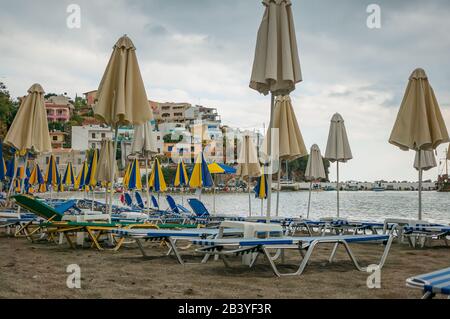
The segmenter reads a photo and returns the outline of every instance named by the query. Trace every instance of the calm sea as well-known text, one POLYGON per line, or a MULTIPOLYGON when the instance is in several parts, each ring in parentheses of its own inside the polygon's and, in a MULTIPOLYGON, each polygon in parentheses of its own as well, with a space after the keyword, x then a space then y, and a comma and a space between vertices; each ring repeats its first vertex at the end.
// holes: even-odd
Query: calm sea
MULTIPOLYGON (((395 217, 416 219, 418 214, 418 193, 406 191, 387 191, 381 192, 363 191, 355 192, 340 192, 340 207, 341 217, 361 220, 382 221, 386 218, 395 217)), ((433 222, 450 223, 450 193, 442 193, 431 191, 423 192, 423 218, 433 222)), ((216 195, 216 213, 221 214, 228 214, 244 216, 248 216, 248 193, 222 193, 216 195)), ((306 217, 307 211, 308 191, 298 192, 280 192, 279 209, 279 216, 301 216, 306 217)), ((322 217, 336 216, 336 191, 323 191, 321 192, 313 192, 311 198, 311 209, 310 218, 314 219, 322 217)), ((251 197, 252 216, 261 216, 261 200, 251 197)), ((213 194, 202 194, 201 198, 211 213, 213 213, 213 194)), ((68 197, 75 198, 83 195, 71 193, 62 193, 54 196, 68 197)), ((167 208, 165 197, 160 195, 160 204, 163 209, 167 208)), ((182 203, 182 197, 176 193, 174 197, 178 203, 182 203)), ((275 212, 276 195, 273 193, 272 207, 275 212)), ((183 196, 184 204, 187 207, 186 198, 196 196, 191 194, 183 196)), ((105 195, 96 195, 96 199, 101 200, 105 195)), ((114 202, 118 202, 118 196, 114 202)), ((264 209, 267 202, 264 201, 264 209)))

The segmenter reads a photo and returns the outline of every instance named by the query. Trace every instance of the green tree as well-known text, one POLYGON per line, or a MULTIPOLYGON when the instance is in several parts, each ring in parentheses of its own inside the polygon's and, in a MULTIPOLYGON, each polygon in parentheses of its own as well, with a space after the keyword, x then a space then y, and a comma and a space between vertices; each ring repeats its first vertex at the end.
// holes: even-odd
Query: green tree
MULTIPOLYGON (((288 165, 289 174, 291 179, 301 180, 305 180, 304 176, 305 174, 307 164, 309 156, 310 155, 308 155, 289 162, 288 165)), ((325 180, 328 181, 330 162, 327 160, 323 159, 324 166, 326 175, 327 176, 325 180)), ((284 173, 285 167, 284 161, 281 168, 284 173)))
POLYGON ((18 108, 18 102, 13 101, 10 96, 10 94, 6 86, 3 82, 0 82, 0 136, 3 137, 5 136, 17 112, 18 108))
POLYGON ((46 100, 50 98, 50 97, 57 96, 57 94, 53 93, 48 93, 44 95, 44 99, 46 99, 46 100))

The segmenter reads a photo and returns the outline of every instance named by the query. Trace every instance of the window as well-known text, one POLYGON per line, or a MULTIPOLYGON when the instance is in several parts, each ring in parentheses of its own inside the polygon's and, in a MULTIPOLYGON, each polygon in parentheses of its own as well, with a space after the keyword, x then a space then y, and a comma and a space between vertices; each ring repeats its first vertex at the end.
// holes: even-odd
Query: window
POLYGON ((170 117, 170 113, 163 113, 161 116, 164 118, 170 117))
POLYGON ((168 151, 171 152, 173 148, 173 146, 168 146, 168 151))
POLYGON ((49 157, 47 155, 46 160, 46 164, 50 163, 49 162, 49 157))
POLYGON ((101 133, 101 137, 104 138, 106 137, 106 134, 105 133, 101 133))
POLYGON ((92 138, 95 139, 96 138, 96 134, 94 133, 92 133, 92 138))
POLYGON ((54 136, 52 137, 53 141, 57 141, 58 139, 58 137, 56 136, 54 136))
POLYGON ((159 148, 157 148, 159 154, 160 152, 161 154, 161 149, 159 148))
POLYGON ((60 161, 60 157, 58 156, 56 156, 56 164, 59 165, 60 161))
POLYGON ((161 136, 157 136, 157 139, 158 141, 161 140, 161 136))

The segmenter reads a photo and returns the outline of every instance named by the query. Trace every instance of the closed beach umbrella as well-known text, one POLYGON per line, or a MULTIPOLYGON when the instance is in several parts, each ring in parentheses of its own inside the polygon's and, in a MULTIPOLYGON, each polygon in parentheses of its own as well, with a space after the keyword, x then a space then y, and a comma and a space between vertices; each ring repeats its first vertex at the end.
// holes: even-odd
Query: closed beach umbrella
POLYGON ((251 216, 251 193, 250 191, 251 177, 256 177, 260 176, 261 172, 261 166, 260 166, 256 147, 253 141, 248 133, 245 134, 243 139, 239 150, 237 172, 236 170, 236 175, 240 176, 242 179, 246 178, 248 179, 247 186, 249 202, 249 216, 251 216))
POLYGON ((38 192, 40 193, 44 193, 48 192, 48 188, 46 183, 41 183, 43 184, 39 184, 39 187, 38 192))
POLYGON ((32 185, 43 184, 45 183, 45 181, 40 168, 38 164, 35 164, 35 165, 32 171, 29 179, 29 183, 32 185))
MULTIPOLYGON (((19 154, 25 153, 25 162, 28 162, 28 151, 31 151, 35 153, 51 152, 52 149, 48 127, 47 116, 44 100, 44 91, 40 84, 33 84, 28 90, 27 96, 23 98, 17 113, 5 137, 4 143, 13 147, 19 152, 19 154)), ((15 176, 11 177, 14 181, 15 176)))
POLYGON ((49 185, 56 186, 59 184, 60 180, 60 176, 58 170, 57 164, 54 156, 52 155, 51 154, 49 161, 46 172, 45 177, 45 182, 49 185))
MULTIPOLYGON (((271 92, 271 107, 269 131, 274 127, 273 125, 275 102, 275 96, 288 94, 294 90, 297 83, 301 82, 302 78, 294 25, 291 0, 262 0, 265 7, 264 15, 258 31, 255 54, 250 82, 250 87, 265 95, 271 92)), ((268 181, 268 192, 267 217, 271 215, 271 185, 272 183, 271 172, 269 172, 268 181)), ((268 155, 271 155, 272 149, 272 145, 270 133, 267 142, 268 155)))
POLYGON ((64 184, 62 180, 62 176, 60 174, 59 178, 58 191, 59 192, 64 192, 64 184))
POLYGON ((137 159, 134 159, 132 163, 126 187, 131 190, 141 190, 142 188, 141 178, 139 162, 137 159))
POLYGON ((234 174, 236 173, 236 169, 230 166, 220 163, 213 162, 215 163, 208 164, 208 169, 211 174, 214 175, 214 179, 213 200, 213 209, 214 215, 216 212, 216 184, 215 175, 218 174, 234 174))
POLYGON ((266 200, 267 196, 267 187, 268 189, 267 178, 266 176, 263 172, 260 177, 257 179, 257 183, 254 189, 255 195, 257 199, 258 197, 261 201, 261 215, 263 215, 263 203, 265 198, 266 200))
POLYGON ((163 192, 167 190, 167 186, 164 177, 161 166, 159 160, 155 158, 150 177, 148 182, 149 186, 152 191, 160 193, 161 192, 163 192))
POLYGON ((201 195, 201 189, 207 187, 211 187, 214 185, 211 174, 208 168, 208 166, 204 158, 203 151, 197 155, 191 175, 189 182, 189 187, 200 189, 200 197, 201 195))
POLYGON ((181 189, 182 205, 184 205, 184 198, 183 194, 184 190, 184 187, 188 186, 189 182, 189 178, 187 172, 186 167, 182 159, 181 158, 179 162, 178 162, 174 181, 173 185, 176 187, 180 187, 181 189))
POLYGON ((126 167, 125 172, 123 179, 123 181, 122 182, 124 187, 128 187, 126 185, 128 184, 132 162, 131 163, 129 162, 126 167))
MULTIPOLYGON (((442 143, 450 141, 447 129, 444 121, 436 98, 427 76, 423 69, 418 68, 411 74, 397 118, 390 136, 389 142, 403 150, 413 150, 417 151, 424 150, 434 150, 442 143)), ((419 169, 419 199, 418 220, 422 219, 422 170, 419 169)), ((417 157, 417 162, 422 163, 422 152, 418 152, 417 157)))
POLYGON ((84 190, 84 188, 86 185, 86 179, 88 167, 86 160, 85 162, 84 160, 81 168, 76 178, 74 188, 78 190, 84 190))
POLYGON ((309 219, 310 208, 312 185, 313 180, 322 179, 326 179, 326 174, 320 149, 319 149, 318 145, 314 144, 311 148, 305 172, 305 179, 310 180, 308 204, 307 217, 309 219))
POLYGON ((99 155, 99 150, 94 148, 91 160, 88 167, 86 178, 86 184, 90 186, 95 187, 97 184, 96 173, 98 165, 99 155))
MULTIPOLYGON (((273 129, 278 130, 278 134, 276 134, 277 140, 272 141, 278 144, 279 157, 281 165, 281 160, 290 161, 307 155, 308 154, 295 114, 292 104, 291 99, 288 95, 276 97, 272 126, 273 129)), ((281 169, 279 164, 278 166, 278 183, 276 209, 276 216, 278 216, 279 210, 279 197, 280 187, 281 169)), ((264 144, 264 148, 267 149, 267 141, 270 131, 266 134, 266 139, 264 144)))
POLYGON ((138 156, 145 158, 145 176, 146 184, 147 210, 150 210, 150 200, 148 180, 149 180, 148 167, 148 162, 151 155, 157 154, 156 137, 152 130, 149 122, 145 122, 144 124, 140 124, 135 126, 134 136, 131 151, 131 155, 138 156))
POLYGON ((183 160, 180 159, 179 164, 178 162, 177 167, 174 182, 174 186, 177 187, 183 187, 188 185, 189 181, 189 180, 185 164, 184 164, 183 160))
MULTIPOLYGON (((106 188, 108 184, 111 186, 110 191, 110 195, 109 199, 110 203, 109 203, 112 208, 112 198, 111 194, 113 191, 112 185, 117 178, 118 170, 117 166, 117 162, 114 155, 115 154, 114 145, 115 144, 112 140, 104 139, 101 143, 100 153, 95 176, 97 183, 106 183, 106 188), (114 166, 114 170, 110 168, 114 166), (110 175, 113 173, 115 175, 110 175)), ((107 192, 105 192, 105 203, 108 204, 107 192)))
POLYGON ((332 162, 336 162, 337 166, 337 182, 336 186, 337 196, 337 218, 340 214, 339 207, 339 164, 340 162, 344 163, 353 158, 352 153, 350 148, 346 131, 343 118, 340 114, 337 113, 332 116, 325 155, 325 158, 332 162))
POLYGON ((426 150, 428 151, 421 150, 420 153, 421 153, 419 157, 419 151, 416 151, 416 153, 414 163, 414 168, 417 170, 421 170, 419 169, 426 171, 431 169, 437 166, 437 162, 434 153, 434 151, 426 150), (420 164, 419 162, 420 159, 420 164))
POLYGON ((72 164, 73 163, 69 162, 66 167, 66 169, 62 180, 62 184, 69 187, 70 186, 74 186, 75 184, 75 175, 72 164))
MULTIPOLYGON (((114 143, 111 154, 110 163, 116 162, 115 158, 118 138, 118 129, 120 125, 141 124, 150 121, 153 117, 152 111, 150 107, 136 56, 136 48, 130 39, 125 35, 119 39, 114 46, 113 51, 99 86, 97 94, 98 101, 94 108, 94 113, 96 117, 113 128, 115 132, 114 137, 114 143)), ((111 187, 109 212, 111 215, 112 210, 113 178, 116 174, 116 164, 110 166, 111 187)))

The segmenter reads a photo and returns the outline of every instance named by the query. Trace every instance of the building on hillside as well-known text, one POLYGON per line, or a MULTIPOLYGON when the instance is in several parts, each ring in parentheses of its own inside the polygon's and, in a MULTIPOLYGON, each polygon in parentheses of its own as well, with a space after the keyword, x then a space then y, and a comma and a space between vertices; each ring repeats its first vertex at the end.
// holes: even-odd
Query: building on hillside
POLYGON ((196 122, 202 120, 200 121, 205 121, 213 123, 221 123, 221 118, 219 114, 218 113, 216 108, 211 108, 198 105, 194 106, 192 106, 186 110, 185 115, 185 120, 187 125, 192 125, 196 122))
POLYGON ((187 103, 178 103, 168 102, 162 103, 150 102, 150 106, 152 107, 155 121, 158 124, 165 122, 184 123, 186 118, 185 115, 185 111, 191 107, 191 104, 187 103))
POLYGON ((64 123, 69 121, 74 109, 74 105, 70 102, 69 98, 63 95, 59 95, 57 96, 53 96, 49 98, 45 101, 45 105, 47 114, 47 118, 48 122, 60 122, 64 123))
POLYGON ((83 93, 85 97, 87 104, 87 106, 92 107, 94 106, 96 101, 97 95, 97 90, 93 90, 85 93, 83 93))
POLYGON ((51 143, 52 149, 59 149, 64 148, 64 144, 66 143, 66 139, 67 133, 59 131, 54 130, 49 132, 50 136, 51 143))
POLYGON ((53 149, 52 153, 42 154, 37 155, 36 160, 45 175, 51 155, 55 156, 55 160, 58 167, 58 172, 63 176, 65 172, 67 166, 69 162, 72 163, 75 173, 78 173, 81 167, 83 162, 86 158, 86 151, 82 151, 70 149, 53 149))
POLYGON ((99 125, 89 125, 85 126, 72 126, 72 148, 75 150, 79 150, 84 151, 93 148, 101 148, 101 141, 106 138, 111 139, 113 138, 113 133, 110 127, 99 125))

